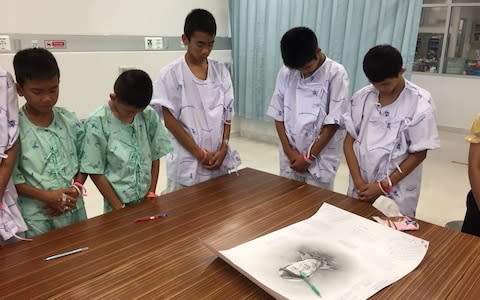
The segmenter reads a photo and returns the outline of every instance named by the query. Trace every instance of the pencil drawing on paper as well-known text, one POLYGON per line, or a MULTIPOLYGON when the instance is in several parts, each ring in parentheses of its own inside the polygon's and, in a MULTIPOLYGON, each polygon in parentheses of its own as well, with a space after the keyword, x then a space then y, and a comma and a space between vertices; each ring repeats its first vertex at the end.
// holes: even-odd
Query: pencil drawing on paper
POLYGON ((386 228, 379 224, 328 204, 324 203, 317 213, 311 217, 227 250, 214 250, 218 255, 277 299, 328 299, 365 299, 409 273, 421 262, 428 248, 428 242, 406 234, 386 228))
POLYGON ((284 279, 295 280, 302 280, 301 272, 307 277, 312 277, 315 273, 323 271, 332 271, 337 270, 337 263, 334 257, 332 256, 317 250, 313 250, 306 247, 299 247, 297 251, 297 257, 296 261, 284 266, 279 269, 279 273, 280 277, 284 279))

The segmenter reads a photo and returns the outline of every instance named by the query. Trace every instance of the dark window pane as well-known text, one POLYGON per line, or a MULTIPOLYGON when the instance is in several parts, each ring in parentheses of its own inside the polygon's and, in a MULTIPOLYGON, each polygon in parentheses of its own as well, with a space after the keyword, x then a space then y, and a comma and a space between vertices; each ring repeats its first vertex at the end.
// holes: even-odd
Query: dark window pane
POLYGON ((413 71, 424 72, 432 72, 439 73, 439 63, 442 53, 441 53, 444 36, 444 32, 445 28, 447 11, 447 7, 422 7, 422 13, 417 41, 414 65, 413 66, 413 71))
POLYGON ((474 7, 453 7, 452 9, 449 27, 449 37, 447 41, 447 56, 445 60, 444 72, 450 74, 463 74, 480 76, 480 6, 474 7))
MULTIPOLYGON (((454 0, 451 2, 456 3, 476 3, 480 4, 480 0, 454 0)), ((424 2, 425 4, 425 1, 424 2)))
POLYGON ((423 3, 424 4, 445 4, 446 2, 446 0, 424 0, 423 3))

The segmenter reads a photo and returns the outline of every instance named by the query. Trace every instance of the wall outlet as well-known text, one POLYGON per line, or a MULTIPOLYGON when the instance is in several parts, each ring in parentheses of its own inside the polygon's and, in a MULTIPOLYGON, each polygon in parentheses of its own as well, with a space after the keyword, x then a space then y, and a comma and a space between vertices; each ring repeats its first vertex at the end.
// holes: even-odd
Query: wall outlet
POLYGON ((10 37, 7 35, 0 35, 0 52, 11 52, 11 44, 10 37))
POLYGON ((160 50, 165 49, 165 46, 163 37, 146 37, 144 38, 145 44, 145 50, 160 50))

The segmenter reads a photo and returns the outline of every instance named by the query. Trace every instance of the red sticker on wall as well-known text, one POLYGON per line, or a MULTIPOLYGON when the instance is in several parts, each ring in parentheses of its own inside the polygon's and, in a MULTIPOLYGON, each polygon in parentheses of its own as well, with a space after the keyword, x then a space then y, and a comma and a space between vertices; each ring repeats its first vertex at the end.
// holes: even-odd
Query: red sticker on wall
POLYGON ((50 49, 65 49, 66 47, 66 41, 64 40, 45 40, 44 42, 45 48, 50 49))

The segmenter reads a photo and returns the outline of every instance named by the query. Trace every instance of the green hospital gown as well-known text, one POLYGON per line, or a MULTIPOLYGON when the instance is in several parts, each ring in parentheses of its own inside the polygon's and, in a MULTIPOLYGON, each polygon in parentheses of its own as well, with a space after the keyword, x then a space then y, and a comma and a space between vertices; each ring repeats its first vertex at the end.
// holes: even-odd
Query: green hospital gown
MULTIPOLYGON (((79 170, 79 160, 84 134, 83 126, 74 113, 59 107, 53 107, 54 119, 48 127, 39 127, 30 122, 22 110, 19 114, 20 134, 19 133, 20 150, 17 156, 13 179, 15 184, 27 184, 42 190, 55 190, 72 187, 72 180, 79 170)), ((27 236, 31 237, 48 231, 87 219, 83 200, 81 196, 77 197, 76 208, 54 217, 46 216, 45 211, 46 203, 35 199, 19 195, 18 202, 23 216, 28 226, 27 236)))
MULTIPOLYGON (((122 122, 113 115, 107 102, 90 115, 85 123, 85 139, 81 161, 81 171, 90 174, 104 174, 107 179, 122 202, 128 205, 139 202, 146 196, 150 187, 152 162, 169 153, 172 149, 171 145, 165 130, 156 113, 152 108, 148 107, 142 112, 138 113, 131 124, 122 122)), ((104 212, 113 210, 108 201, 104 198, 104 212)))

